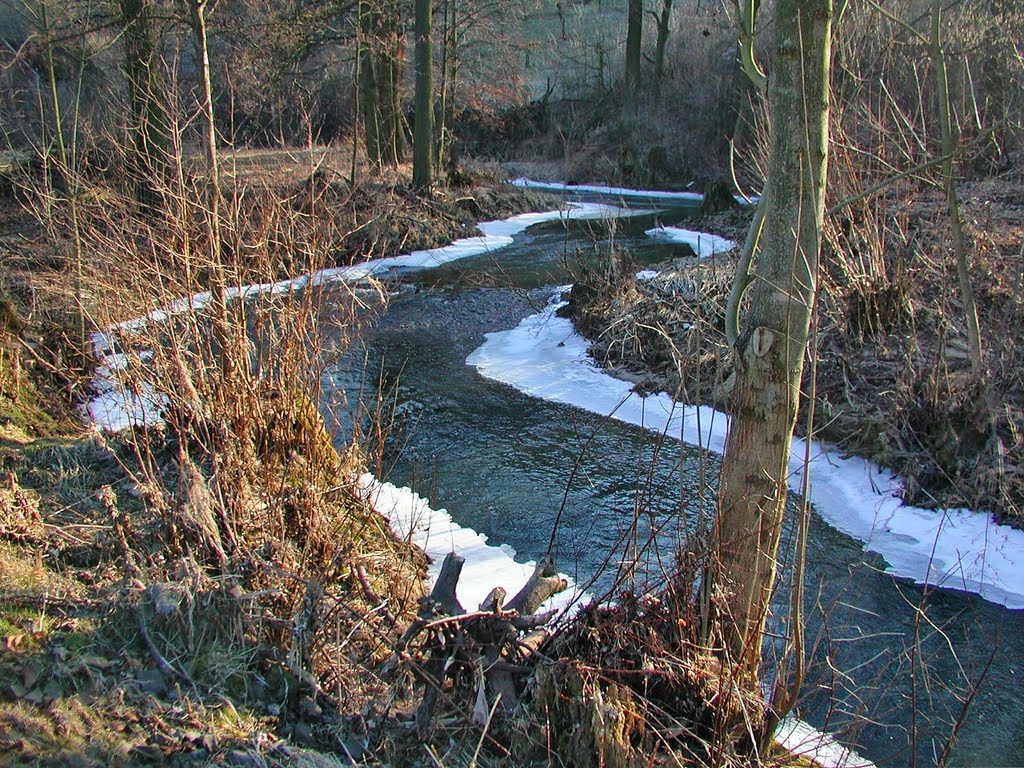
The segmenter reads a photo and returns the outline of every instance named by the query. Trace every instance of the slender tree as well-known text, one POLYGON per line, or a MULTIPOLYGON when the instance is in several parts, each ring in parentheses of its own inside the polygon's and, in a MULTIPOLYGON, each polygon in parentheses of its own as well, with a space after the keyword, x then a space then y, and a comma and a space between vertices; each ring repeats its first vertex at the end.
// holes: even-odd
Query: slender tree
POLYGON ((164 111, 164 95, 157 57, 155 31, 153 27, 153 0, 120 0, 121 21, 124 27, 124 65, 129 93, 130 132, 132 137, 129 164, 137 200, 148 207, 156 204, 160 178, 167 173, 169 141, 167 117, 164 111))
POLYGON ((657 19, 657 31, 654 67, 654 84, 656 97, 660 100, 662 82, 664 74, 667 44, 670 30, 671 13, 673 0, 663 0, 661 12, 657 19))
POLYGON ((710 605, 710 643, 721 649, 743 688, 757 694, 762 639, 776 575, 778 551, 784 513, 791 440, 799 403, 800 383, 814 302, 824 208, 829 112, 829 63, 831 43, 831 0, 779 0, 776 7, 773 67, 768 86, 771 126, 763 241, 750 288, 750 310, 735 347, 737 373, 732 402, 732 420, 723 463, 714 536, 717 557, 705 584, 710 605))
POLYGON ((428 193, 433 183, 433 127, 434 121, 432 57, 432 0, 415 0, 415 115, 413 157, 413 185, 419 192, 428 193))
POLYGON ((626 102, 628 111, 632 114, 636 111, 640 87, 641 51, 643 15, 643 0, 628 0, 625 68, 626 90, 626 102))
POLYGON ((200 91, 200 108, 206 169, 206 208, 204 215, 207 230, 211 293, 214 311, 214 340, 219 347, 224 381, 231 380, 234 373, 231 356, 227 351, 231 335, 227 301, 227 278, 223 256, 223 245, 221 233, 221 208, 222 196, 218 150, 218 141, 215 117, 207 25, 208 0, 184 0, 196 50, 200 91))

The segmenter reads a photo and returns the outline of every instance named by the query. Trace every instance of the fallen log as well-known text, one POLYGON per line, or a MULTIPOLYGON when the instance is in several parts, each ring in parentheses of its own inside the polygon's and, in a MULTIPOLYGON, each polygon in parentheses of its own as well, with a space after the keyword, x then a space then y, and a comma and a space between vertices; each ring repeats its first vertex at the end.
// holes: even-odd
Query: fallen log
POLYGON ((534 572, 524 586, 508 604, 507 609, 516 611, 522 615, 534 614, 545 601, 553 595, 565 590, 568 586, 567 580, 559 574, 552 557, 547 556, 538 562, 534 572))
POLYGON ((498 708, 508 712, 518 704, 522 679, 529 668, 523 664, 539 657, 539 650, 551 634, 544 627, 557 615, 557 611, 535 613, 547 599, 569 587, 567 580, 559 574, 553 560, 549 556, 540 561, 528 581, 514 597, 506 603, 506 589, 496 586, 480 604, 477 611, 467 612, 456 597, 456 590, 464 562, 462 557, 449 552, 442 565, 441 572, 429 596, 423 599, 417 618, 404 634, 396 648, 395 662, 410 661, 424 686, 424 693, 416 714, 417 728, 422 731, 430 727, 439 695, 451 679, 453 692, 465 687, 467 707, 477 719, 498 708), (423 635, 419 652, 408 651, 413 641, 423 635))

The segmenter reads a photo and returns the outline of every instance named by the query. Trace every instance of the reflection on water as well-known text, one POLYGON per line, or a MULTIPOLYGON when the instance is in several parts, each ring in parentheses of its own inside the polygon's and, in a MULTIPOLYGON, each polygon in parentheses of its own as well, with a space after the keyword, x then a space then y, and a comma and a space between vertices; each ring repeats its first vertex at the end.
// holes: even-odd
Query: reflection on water
MULTIPOLYGON (((702 502, 701 475, 714 480, 719 463, 688 446, 571 408, 538 401, 477 375, 464 361, 488 332, 506 329, 544 305, 551 291, 540 286, 568 283, 573 254, 594 252, 593 241, 582 225, 569 234, 557 227, 523 235, 509 249, 405 277, 419 289, 395 299, 387 314, 365 338, 365 350, 351 355, 330 374, 329 387, 354 402, 360 387, 394 392, 397 425, 384 450, 392 482, 410 486, 450 512, 457 522, 486 534, 492 543, 512 545, 523 558, 537 558, 552 548, 562 569, 599 594, 622 572, 623 553, 639 551, 639 562, 624 571, 643 579, 669 567, 702 502), (653 546, 636 550, 653 532, 658 532, 653 546)), ((1019 727, 1024 709, 1016 693, 1024 667, 1024 617, 956 592, 925 592, 883 574, 884 563, 863 553, 858 543, 815 520, 808 553, 807 634, 814 647, 801 713, 818 727, 843 728, 856 724, 845 740, 861 744, 864 754, 884 765, 911 765, 910 733, 916 726, 918 765, 931 765, 959 712, 965 678, 976 679, 996 649, 987 678, 959 734, 953 765, 1011 765, 1024 763, 1024 738, 1019 727)), ((678 250, 642 238, 649 219, 620 225, 614 236, 641 267, 678 250)), ((784 572, 778 601, 785 604, 788 579, 784 572)), ((338 410, 339 429, 345 431, 346 416, 338 410)))

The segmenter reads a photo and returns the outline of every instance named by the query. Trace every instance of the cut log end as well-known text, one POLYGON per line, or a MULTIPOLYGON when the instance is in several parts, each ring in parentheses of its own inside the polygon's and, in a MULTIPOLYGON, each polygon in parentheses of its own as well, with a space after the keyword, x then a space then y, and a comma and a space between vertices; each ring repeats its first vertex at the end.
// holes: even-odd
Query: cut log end
POLYGON ((524 586, 507 605, 507 609, 516 611, 522 615, 533 615, 548 598, 565 590, 568 586, 567 580, 559 574, 553 559, 548 556, 538 562, 534 572, 524 586))

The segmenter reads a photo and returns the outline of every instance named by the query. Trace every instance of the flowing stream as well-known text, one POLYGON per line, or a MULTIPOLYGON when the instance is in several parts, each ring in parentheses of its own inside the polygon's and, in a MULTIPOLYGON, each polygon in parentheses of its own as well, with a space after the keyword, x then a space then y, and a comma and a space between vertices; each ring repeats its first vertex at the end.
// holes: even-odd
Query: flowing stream
MULTIPOLYGON (((599 596, 618 580, 656 580, 699 515, 713 509, 713 489, 719 458, 673 439, 564 405, 533 398, 478 374, 466 361, 488 333, 511 328, 546 305, 557 286, 572 282, 570 265, 578 258, 594 258, 595 242, 614 239, 640 269, 683 250, 644 236, 655 216, 620 220, 612 230, 589 221, 535 225, 503 250, 397 276, 407 288, 392 298, 388 311, 364 337, 365 348, 351 354, 328 372, 328 401, 354 403, 360 391, 383 390, 395 403, 395 427, 383 450, 389 481, 413 488, 461 524, 487 535, 491 543, 513 547, 521 559, 538 559, 551 549, 561 569, 599 596)), ((805 611, 814 648, 799 714, 815 726, 834 733, 879 765, 933 765, 972 685, 988 665, 988 671, 960 728, 950 764, 969 766, 1024 765, 1024 709, 1019 690, 1024 674, 1024 612, 1007 610, 968 593, 924 588, 884 573, 885 562, 815 516, 810 533, 805 611)), ((659 200, 658 222, 677 225, 693 215, 694 208, 659 200)), ((350 419, 339 405, 335 412, 343 432, 350 419)), ((784 575, 779 601, 787 600, 784 575)))

